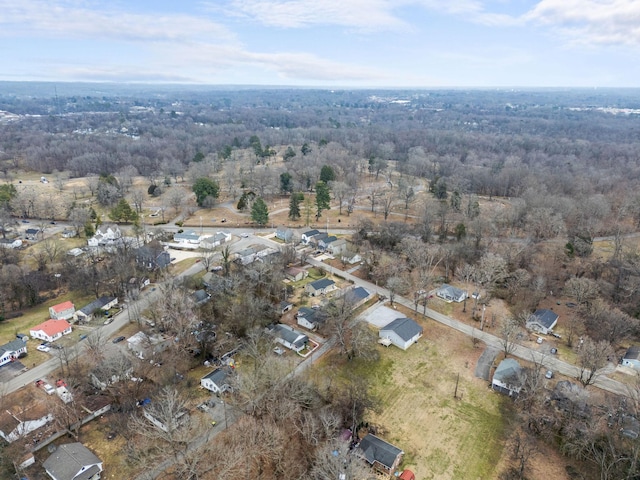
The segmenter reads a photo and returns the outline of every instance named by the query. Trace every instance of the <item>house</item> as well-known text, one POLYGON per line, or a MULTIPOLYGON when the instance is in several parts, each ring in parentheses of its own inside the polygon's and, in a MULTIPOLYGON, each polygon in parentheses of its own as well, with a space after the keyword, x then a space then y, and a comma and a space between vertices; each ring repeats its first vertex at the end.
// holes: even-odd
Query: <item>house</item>
POLYGON ((110 386, 130 377, 133 371, 131 362, 127 355, 117 355, 106 359, 98 364, 89 374, 89 378, 92 385, 103 392, 110 386))
POLYGON ((326 249, 331 255, 336 256, 344 252, 347 248, 347 241, 343 238, 339 238, 334 241, 329 243, 326 249))
POLYGON ((320 232, 310 238, 308 244, 309 245, 313 246, 315 248, 320 248, 320 244, 321 242, 329 237, 328 233, 322 232, 320 232))
POLYGON ((338 288, 334 281, 327 278, 324 278, 310 283, 305 286, 305 290, 309 295, 314 297, 320 295, 325 295, 337 289, 338 288))
POLYGON ((165 419, 156 414, 150 401, 143 410, 143 416, 156 427, 165 432, 175 431, 188 422, 189 418, 188 412, 185 410, 178 411, 169 422, 165 423, 165 419))
POLYGON ((205 289, 200 289, 195 291, 192 295, 192 299, 194 300, 196 306, 198 306, 202 305, 206 303, 210 300, 211 296, 205 289))
POLYGON ((33 228, 29 228, 25 230, 25 238, 28 240, 37 240, 37 237, 41 230, 33 228))
POLYGON ((11 405, 4 405, 0 413, 0 437, 9 443, 11 443, 24 437, 54 420, 54 416, 50 413, 49 408, 45 401, 38 397, 38 399, 33 399, 25 403, 22 402, 11 405))
POLYGON ((152 335, 150 336, 145 333, 140 331, 127 339, 127 343, 128 349, 132 351, 138 358, 143 359, 148 358, 165 350, 171 345, 171 340, 164 336, 159 334, 152 335))
POLYGON ((75 257, 77 257, 83 254, 85 252, 80 248, 76 248, 78 247, 68 250, 67 253, 67 255, 75 257))
POLYGON ((545 309, 538 309, 530 316, 526 323, 527 330, 528 329, 538 333, 545 334, 550 333, 557 323, 559 316, 551 310, 545 309))
POLYGON ((276 238, 277 238, 287 243, 291 242, 293 238, 294 234, 293 230, 283 227, 279 227, 278 229, 277 227, 275 234, 276 238))
POLYGON ((224 232, 217 232, 212 236, 203 238, 200 242, 200 247, 207 249, 212 249, 221 245, 225 243, 231 239, 231 234, 224 232))
POLYGON ((61 234, 62 238, 73 238, 77 236, 77 233, 75 229, 71 229, 65 228, 61 234))
POLYGON ((365 303, 373 295, 363 287, 356 287, 348 290, 344 294, 346 302, 350 305, 352 309, 357 308, 365 303))
POLYGON ((35 326, 30 329, 30 336, 35 339, 38 339, 49 342, 54 342, 63 336, 72 333, 72 326, 65 320, 56 320, 50 319, 40 324, 35 326))
POLYGON ((398 478, 400 480, 415 480, 415 475, 411 470, 405 469, 403 471, 398 478))
POLYGON ((49 315, 51 319, 58 320, 68 320, 73 317, 75 312, 75 306, 71 301, 67 301, 62 303, 49 307, 49 315))
POLYGON ((149 270, 153 270, 166 268, 171 263, 171 259, 170 255, 159 242, 152 242, 135 250, 135 260, 137 264, 149 270))
POLYGON ((173 238, 174 242, 181 244, 186 244, 199 245, 201 241, 204 237, 202 235, 198 234, 193 230, 185 230, 185 231, 174 234, 173 238))
POLYGON ((0 347, 0 366, 10 363, 14 361, 20 357, 27 354, 27 344, 21 339, 17 339, 9 342, 1 346, 0 347))
POLYGON ((362 258, 359 254, 355 254, 349 253, 341 257, 342 261, 347 263, 351 265, 362 262, 362 258))
POLYGON ((281 301, 279 305, 279 309, 281 314, 282 315, 287 312, 293 309, 293 305, 291 302, 285 301, 281 301))
POLYGON ((318 309, 309 308, 305 307, 301 307, 296 315, 297 323, 299 325, 310 330, 314 330, 318 328, 323 324, 326 319, 326 314, 318 309))
POLYGON ((339 239, 335 236, 327 236, 327 237, 320 239, 317 243, 318 247, 322 250, 327 250, 329 245, 339 239))
POLYGON ((119 243, 122 237, 122 233, 117 225, 100 225, 97 229, 93 237, 88 240, 88 246, 93 247, 102 247, 111 246, 119 243))
POLYGON ((516 397, 522 389, 522 368, 517 361, 511 358, 506 358, 500 362, 494 373, 492 384, 492 389, 498 392, 512 397, 516 397))
POLYGON ((308 277, 308 271, 302 268, 294 267, 290 267, 285 270, 285 277, 293 282, 300 281, 308 277))
POLYGON ((308 244, 312 237, 320 233, 318 230, 314 229, 303 233, 301 236, 301 240, 304 244, 308 244))
MULTIPOLYGON (((624 366, 636 369, 640 369, 640 346, 634 346, 629 347, 626 352, 621 362, 622 366, 624 366)), ((1 352, 1 346, 0 349, 1 352)))
POLYGON ((307 336, 287 325, 281 324, 276 324, 272 331, 277 342, 294 351, 299 352, 306 346, 309 340, 307 336))
POLYGON ((382 339, 387 339, 396 346, 404 350, 408 349, 412 344, 416 343, 423 334, 423 328, 413 320, 408 318, 397 318, 388 324, 379 331, 379 337, 382 339))
POLYGON ((201 386, 210 391, 217 394, 227 391, 232 389, 228 382, 228 380, 231 374, 231 367, 225 366, 214 370, 201 378, 201 386))
POLYGON ((21 248, 23 243, 21 239, 16 239, 0 238, 0 248, 14 249, 21 248))
POLYGON ((44 461, 43 466, 47 474, 54 480, 99 480, 103 467, 103 462, 92 452, 79 442, 59 445, 56 450, 44 461))
POLYGON ((360 442, 355 451, 356 454, 367 461, 374 468, 389 475, 393 474, 402 459, 404 452, 397 447, 372 434, 367 434, 360 442))
POLYGON ((76 321, 87 322, 91 320, 96 312, 104 313, 118 304, 118 297, 113 297, 103 296, 87 305, 76 311, 73 317, 76 321))
POLYGON ((446 284, 442 284, 440 288, 436 290, 436 295, 441 298, 448 302, 462 302, 468 297, 467 292, 456 287, 446 284))
POLYGON ((243 265, 247 265, 254 262, 255 260, 259 258, 259 255, 262 251, 267 249, 267 247, 263 245, 252 245, 235 253, 236 255, 235 261, 243 265))

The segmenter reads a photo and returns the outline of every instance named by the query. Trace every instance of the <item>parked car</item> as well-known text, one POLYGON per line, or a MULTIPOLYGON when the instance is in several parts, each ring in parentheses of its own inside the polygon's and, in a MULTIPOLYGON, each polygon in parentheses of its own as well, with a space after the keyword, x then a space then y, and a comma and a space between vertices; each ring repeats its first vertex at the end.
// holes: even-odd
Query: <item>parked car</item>
POLYGON ((49 352, 51 348, 45 345, 40 345, 35 348, 39 351, 45 352, 49 352))
POLYGON ((113 319, 113 317, 110 317, 106 319, 103 323, 103 325, 107 325, 111 323, 112 323, 113 319))
POLYGON ((248 238, 249 236, 249 234, 247 233, 241 233, 240 237, 241 236, 243 238, 248 238))
POLYGON ((215 267, 211 268, 211 272, 223 271, 223 267, 221 266, 213 266, 215 267))
POLYGON ((545 378, 548 379, 552 379, 554 375, 552 371, 551 370, 547 370, 546 375, 545 373, 545 378))
POLYGON ((118 336, 112 340, 112 343, 118 343, 124 341, 126 337, 124 336, 118 336))
POLYGON ((54 392, 55 394, 55 388, 51 385, 47 383, 46 382, 43 386, 44 391, 49 395, 52 395, 54 392))

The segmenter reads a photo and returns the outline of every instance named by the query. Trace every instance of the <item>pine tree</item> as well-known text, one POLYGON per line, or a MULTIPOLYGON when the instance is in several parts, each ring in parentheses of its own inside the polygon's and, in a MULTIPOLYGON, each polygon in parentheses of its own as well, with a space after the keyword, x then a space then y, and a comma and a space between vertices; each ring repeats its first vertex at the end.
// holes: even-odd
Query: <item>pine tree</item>
POLYGON ((254 202, 251 209, 251 219, 256 223, 261 226, 267 225, 269 218, 268 207, 264 201, 260 196, 254 202))
POLYGON ((301 193, 293 193, 290 198, 289 213, 289 218, 292 220, 296 220, 301 217, 300 206, 301 203, 304 199, 304 195, 301 193))
POLYGON ((324 182, 321 181, 316 184, 316 196, 317 214, 317 218, 320 218, 322 210, 330 209, 330 191, 328 185, 324 182))

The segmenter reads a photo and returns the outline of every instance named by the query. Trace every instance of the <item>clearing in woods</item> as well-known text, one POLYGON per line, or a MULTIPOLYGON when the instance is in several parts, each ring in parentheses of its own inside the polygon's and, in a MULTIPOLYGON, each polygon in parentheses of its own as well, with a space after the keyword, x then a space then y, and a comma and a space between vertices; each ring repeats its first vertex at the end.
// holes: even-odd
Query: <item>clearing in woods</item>
POLYGON ((420 479, 478 479, 497 478, 505 443, 507 425, 512 414, 512 404, 510 400, 491 391, 486 382, 474 377, 475 364, 483 350, 482 346, 474 348, 470 338, 437 324, 420 319, 419 323, 425 328, 425 335, 405 352, 393 346, 386 348, 378 345, 382 359, 374 363, 355 360, 348 362, 337 355, 328 357, 319 362, 319 369, 314 373, 326 381, 337 364, 342 365, 343 369, 336 371, 335 381, 355 375, 364 378, 369 382, 372 393, 380 400, 377 412, 370 412, 364 420, 374 427, 378 435, 405 451, 402 467, 411 469, 420 479), (453 398, 459 373, 457 398, 453 398))

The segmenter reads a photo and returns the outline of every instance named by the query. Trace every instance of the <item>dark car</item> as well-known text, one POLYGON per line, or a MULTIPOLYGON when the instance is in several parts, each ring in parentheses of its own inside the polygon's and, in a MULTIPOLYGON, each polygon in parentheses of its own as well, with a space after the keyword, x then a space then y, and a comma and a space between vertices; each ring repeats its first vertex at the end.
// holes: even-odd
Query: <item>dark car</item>
POLYGON ((126 337, 124 336, 119 336, 115 338, 114 338, 112 342, 114 343, 118 343, 124 341, 126 337))

